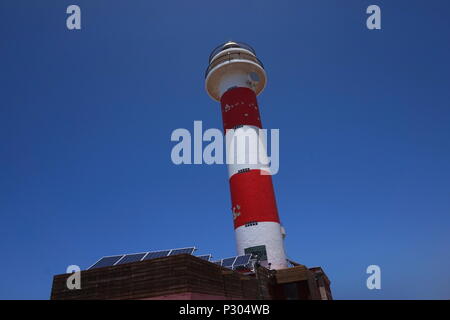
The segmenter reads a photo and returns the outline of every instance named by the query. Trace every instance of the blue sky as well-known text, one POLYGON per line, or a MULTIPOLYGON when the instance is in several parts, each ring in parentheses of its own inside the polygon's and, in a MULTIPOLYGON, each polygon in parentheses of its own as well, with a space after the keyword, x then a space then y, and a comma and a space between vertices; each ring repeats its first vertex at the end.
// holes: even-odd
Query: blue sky
POLYGON ((4 0, 0 2, 0 253, 0 299, 49 299, 53 275, 64 273, 69 264, 87 267, 104 255, 196 245, 201 253, 212 253, 216 259, 236 254, 226 167, 217 165, 174 165, 170 160, 172 130, 179 128, 193 129, 193 120, 202 120, 204 128, 221 128, 220 106, 209 98, 204 89, 204 73, 209 53, 216 45, 231 39, 251 43, 266 68, 269 83, 259 99, 264 127, 280 129, 280 171, 274 178, 280 216, 287 231, 286 247, 289 257, 308 266, 322 266, 331 280, 335 299, 450 299, 450 84, 449 1, 442 1, 323 0, 299 1, 122 1, 78 0, 28 1, 4 0), (82 31, 70 31, 65 27, 66 7, 77 3, 82 9, 82 31), (365 27, 367 5, 378 4, 382 11, 382 30, 370 31, 365 27), (382 272, 382 290, 368 290, 365 285, 367 265, 378 264, 382 272))

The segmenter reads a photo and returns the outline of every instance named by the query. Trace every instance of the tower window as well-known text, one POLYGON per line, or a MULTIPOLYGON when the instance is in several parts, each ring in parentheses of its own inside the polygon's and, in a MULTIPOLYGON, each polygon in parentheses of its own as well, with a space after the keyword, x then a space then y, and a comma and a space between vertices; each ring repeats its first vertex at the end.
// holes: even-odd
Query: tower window
POLYGON ((244 249, 244 253, 247 254, 251 254, 256 256, 261 260, 259 261, 263 261, 267 260, 267 254, 266 247, 265 245, 261 245, 259 246, 252 247, 246 248, 244 249))

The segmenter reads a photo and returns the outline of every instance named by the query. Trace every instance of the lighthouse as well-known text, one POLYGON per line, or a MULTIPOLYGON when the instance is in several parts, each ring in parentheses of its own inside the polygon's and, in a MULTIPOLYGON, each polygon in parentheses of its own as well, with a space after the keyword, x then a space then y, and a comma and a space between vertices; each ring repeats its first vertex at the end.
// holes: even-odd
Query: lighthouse
MULTIPOLYGON (((237 248, 237 256, 211 261, 211 254, 193 256, 195 247, 111 255, 105 256, 78 275, 83 279, 82 289, 72 290, 68 284, 73 282, 74 273, 56 275, 53 281, 51 299, 59 300, 118 299, 201 300, 245 299, 250 300, 332 300, 330 281, 321 267, 309 267, 288 259, 292 267, 288 268, 284 245, 285 232, 279 218, 271 176, 278 171, 277 151, 273 149, 278 139, 271 137, 272 149, 270 160, 267 151, 267 136, 262 126, 257 96, 264 90, 267 78, 263 65, 252 48, 244 43, 226 42, 211 52, 205 76, 206 90, 213 100, 220 102, 226 145, 226 157, 231 195, 230 219, 234 225, 237 248)), ((215 146, 208 151, 214 153, 222 161, 223 150, 215 146)), ((221 133, 214 129, 214 139, 222 144, 221 133)), ((194 123, 194 136, 196 128, 194 123)))
POLYGON ((251 254, 257 257, 262 265, 272 269, 280 269, 288 267, 284 246, 285 231, 281 224, 277 208, 266 146, 266 138, 261 130, 262 126, 257 97, 265 88, 267 77, 263 64, 257 57, 254 49, 248 45, 243 43, 230 41, 223 44, 214 49, 209 58, 209 64, 205 74, 206 91, 212 99, 220 102, 224 132, 226 136, 226 155, 231 195, 231 215, 234 225, 238 255, 251 254))

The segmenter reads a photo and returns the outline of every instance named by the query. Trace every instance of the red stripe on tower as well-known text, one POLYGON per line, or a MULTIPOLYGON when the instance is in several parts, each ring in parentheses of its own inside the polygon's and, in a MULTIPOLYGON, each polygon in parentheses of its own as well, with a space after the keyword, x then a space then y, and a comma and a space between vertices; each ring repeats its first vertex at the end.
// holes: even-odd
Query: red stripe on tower
POLYGON ((233 129, 241 125, 248 125, 262 128, 258 106, 255 92, 248 88, 242 87, 238 87, 227 91, 221 96, 221 103, 223 126, 225 130, 229 129, 233 129))
POLYGON ((269 175, 262 175, 260 170, 252 170, 248 172, 235 174, 230 179, 230 184, 232 205, 235 209, 239 205, 239 213, 234 220, 234 227, 237 228, 243 225, 253 222, 266 222, 268 221, 280 223, 276 203, 271 176, 269 175))

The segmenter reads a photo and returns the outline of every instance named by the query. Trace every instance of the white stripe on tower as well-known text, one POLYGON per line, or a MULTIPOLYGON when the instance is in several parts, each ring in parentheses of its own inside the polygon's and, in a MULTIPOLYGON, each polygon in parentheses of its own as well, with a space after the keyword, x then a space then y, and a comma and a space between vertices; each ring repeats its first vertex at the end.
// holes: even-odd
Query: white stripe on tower
POLYGON ((230 179, 234 174, 249 170, 264 170, 266 174, 270 174, 269 162, 267 154, 265 137, 257 126, 249 125, 243 125, 237 128, 227 130, 226 135, 226 160, 230 179))
POLYGON ((284 246, 284 231, 280 224, 268 161, 265 139, 260 130, 262 126, 256 96, 264 89, 266 81, 266 75, 261 62, 257 59, 253 49, 245 44, 233 42, 228 42, 214 50, 210 57, 209 65, 206 75, 206 88, 209 95, 214 99, 221 102, 223 124, 227 137, 227 158, 232 205, 232 210, 236 237, 238 254, 254 253, 259 257, 263 265, 270 265, 274 269, 286 268, 287 264, 284 246))

